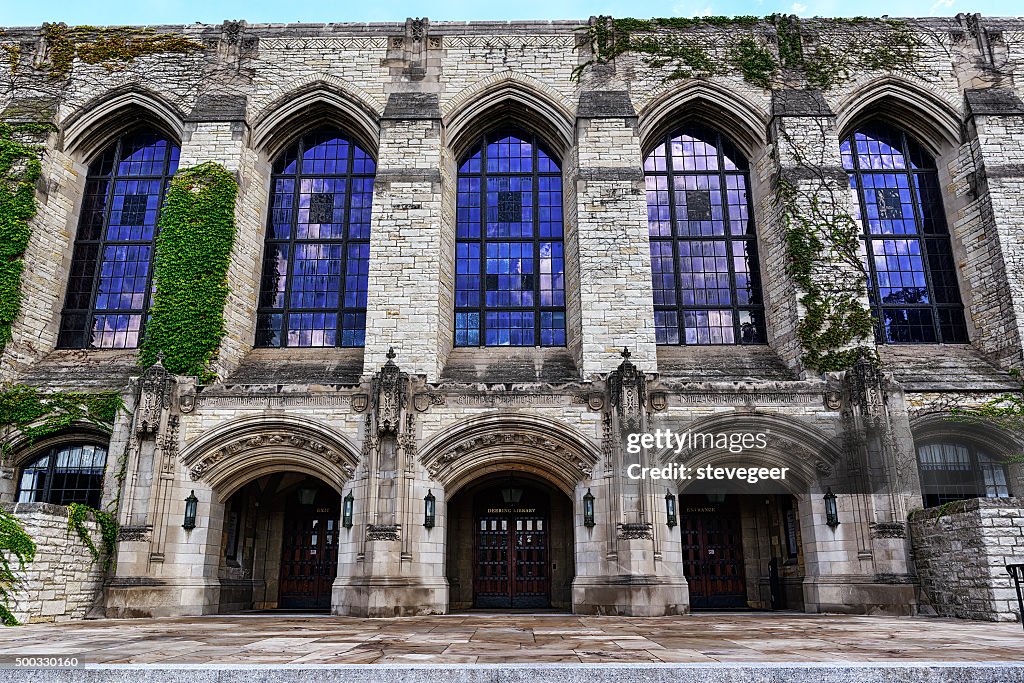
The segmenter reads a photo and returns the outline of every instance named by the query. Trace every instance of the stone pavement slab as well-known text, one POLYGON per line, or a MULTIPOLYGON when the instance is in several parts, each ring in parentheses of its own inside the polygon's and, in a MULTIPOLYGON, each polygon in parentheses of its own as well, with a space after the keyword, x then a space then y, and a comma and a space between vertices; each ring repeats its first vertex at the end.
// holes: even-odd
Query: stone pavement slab
POLYGON ((16 657, 50 655, 76 658, 85 668, 39 670, 0 668, 0 682, 63 683, 177 681, 184 683, 235 683, 226 673, 250 666, 251 675, 238 683, 286 680, 327 681, 325 671, 344 671, 346 683, 362 680, 430 683, 499 681, 541 683, 548 680, 623 683, 682 681, 806 682, 967 682, 1024 683, 1024 634, 1018 624, 927 618, 761 613, 700 614, 680 617, 636 618, 590 616, 462 614, 370 620, 322 615, 257 614, 130 620, 99 620, 30 625, 0 630, 0 667, 10 667, 16 657), (279 673, 292 671, 294 678, 280 678, 279 673), (363 670, 374 675, 361 679, 363 670))

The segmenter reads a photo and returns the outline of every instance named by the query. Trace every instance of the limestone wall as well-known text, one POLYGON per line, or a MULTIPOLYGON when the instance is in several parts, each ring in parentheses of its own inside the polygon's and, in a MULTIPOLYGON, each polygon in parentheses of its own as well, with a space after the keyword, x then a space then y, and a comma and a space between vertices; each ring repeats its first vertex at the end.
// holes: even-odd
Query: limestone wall
POLYGON ((1012 621, 1019 618, 1015 588, 1004 566, 1008 563, 1024 563, 1024 498, 986 499, 982 498, 956 502, 945 507, 930 508, 912 513, 910 527, 913 553, 924 596, 939 615, 993 621, 1012 621))
MULTIPOLYGON (((85 618, 97 603, 103 585, 103 573, 100 565, 93 562, 89 551, 74 531, 67 531, 67 507, 38 503, 4 504, 4 510, 15 515, 26 532, 37 544, 36 558, 21 573, 23 580, 21 588, 15 592, 14 601, 8 606, 20 623, 59 622, 85 618)), ((100 537, 98 523, 87 519, 85 526, 97 541, 100 537)))

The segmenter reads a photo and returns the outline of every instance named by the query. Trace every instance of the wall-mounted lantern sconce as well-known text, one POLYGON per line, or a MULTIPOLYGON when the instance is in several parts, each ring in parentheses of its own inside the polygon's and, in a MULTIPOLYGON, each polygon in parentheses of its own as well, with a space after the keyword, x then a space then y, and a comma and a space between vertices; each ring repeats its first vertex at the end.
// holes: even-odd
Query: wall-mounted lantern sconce
POLYGON ((676 497, 671 492, 667 492, 665 497, 666 503, 667 525, 670 529, 677 525, 677 516, 676 497))
POLYGON ((351 529, 353 525, 354 498, 351 489, 345 497, 343 501, 342 526, 347 529, 351 529))
POLYGON ((435 518, 436 500, 431 491, 429 489, 427 494, 424 498, 424 519, 423 526, 429 529, 434 527, 435 523, 435 518))
POLYGON ((592 494, 589 488, 583 498, 583 505, 584 527, 591 528, 595 526, 594 503, 595 498, 592 494))
POLYGON ((196 527, 197 509, 198 501, 193 489, 190 494, 185 500, 185 510, 184 519, 182 527, 186 530, 191 530, 196 527))
POLYGON ((835 529, 839 524, 836 496, 829 487, 823 498, 825 506, 826 518, 826 523, 830 528, 835 529))

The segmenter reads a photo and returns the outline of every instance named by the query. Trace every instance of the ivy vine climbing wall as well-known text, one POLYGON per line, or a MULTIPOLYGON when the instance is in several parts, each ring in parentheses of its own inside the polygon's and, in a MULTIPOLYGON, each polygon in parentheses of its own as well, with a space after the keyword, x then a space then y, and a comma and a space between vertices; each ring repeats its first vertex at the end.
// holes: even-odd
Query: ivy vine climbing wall
POLYGON ((16 126, 0 123, 0 354, 11 339, 11 326, 21 307, 21 276, 24 265, 23 258, 29 243, 30 233, 29 221, 35 216, 37 209, 35 194, 37 180, 41 177, 40 146, 21 141, 25 136, 40 132, 38 126, 16 126))
POLYGON ((767 89, 784 73, 802 73, 807 86, 827 90, 849 79, 853 73, 865 71, 911 69, 918 61, 923 42, 903 21, 869 18, 803 20, 794 16, 776 14, 761 18, 756 16, 639 19, 600 17, 585 28, 592 58, 577 68, 575 75, 578 79, 590 66, 606 64, 627 53, 637 55, 645 66, 662 72, 663 79, 669 81, 683 78, 738 74, 748 83, 767 89))
POLYGON ((156 290, 141 352, 143 366, 151 366, 162 352, 165 366, 172 373, 198 376, 202 382, 216 377, 211 368, 225 334, 224 309, 229 291, 227 272, 236 231, 234 214, 237 185, 234 175, 218 164, 209 162, 181 171, 172 180, 159 220, 155 269, 156 290))

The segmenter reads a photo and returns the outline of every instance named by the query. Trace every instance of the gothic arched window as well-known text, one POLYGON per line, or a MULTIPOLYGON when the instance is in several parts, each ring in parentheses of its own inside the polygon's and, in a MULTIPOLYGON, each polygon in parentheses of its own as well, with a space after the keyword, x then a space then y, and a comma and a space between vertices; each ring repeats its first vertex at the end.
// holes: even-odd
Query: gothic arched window
POLYGON ((456 255, 455 346, 564 346, 566 342, 561 171, 556 161, 541 147, 534 136, 518 132, 502 132, 485 136, 463 159, 458 172, 456 255))
POLYGON ((371 205, 376 162, 349 138, 337 130, 323 129, 305 135, 279 155, 273 166, 272 183, 257 322, 256 347, 360 347, 364 345, 367 296, 371 205))
POLYGON ((764 344, 766 336, 747 159, 719 132, 691 124, 666 136, 644 160, 657 344, 670 345, 764 344))
POLYGON ((949 442, 932 442, 917 447, 918 466, 925 506, 931 507, 958 500, 982 497, 1006 497, 1010 496, 1006 465, 983 450, 969 443, 949 442))
POLYGON ((843 165, 849 174, 857 220, 861 223, 869 280, 869 295, 879 343, 966 343, 968 339, 949 236, 934 159, 906 132, 885 124, 871 123, 858 128, 841 143, 843 165))
POLYGON ((16 498, 16 502, 42 502, 66 506, 71 503, 82 503, 99 509, 107 451, 103 446, 88 444, 58 445, 21 467, 16 498))
POLYGON ((58 344, 62 348, 133 348, 138 347, 148 310, 152 288, 152 265, 158 214, 165 194, 167 182, 177 169, 180 148, 165 136, 149 130, 139 130, 122 136, 90 164, 74 249, 58 344))

